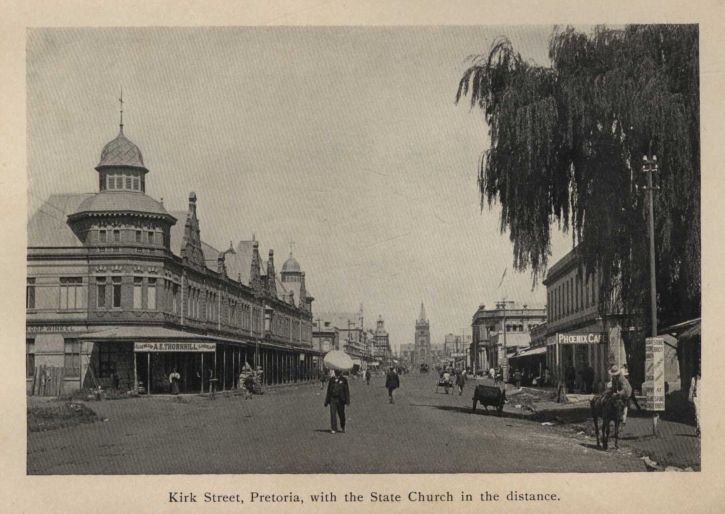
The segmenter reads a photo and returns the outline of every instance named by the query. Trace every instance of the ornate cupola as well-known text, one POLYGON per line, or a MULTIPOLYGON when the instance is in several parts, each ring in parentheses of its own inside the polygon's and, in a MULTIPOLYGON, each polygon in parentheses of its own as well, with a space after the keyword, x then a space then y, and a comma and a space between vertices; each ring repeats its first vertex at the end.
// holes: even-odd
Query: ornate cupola
POLYGON ((68 222, 72 229, 87 246, 142 246, 169 247, 170 235, 170 227, 176 223, 176 219, 164 208, 163 204, 145 194, 145 176, 149 170, 145 167, 140 149, 123 134, 123 102, 121 97, 121 113, 120 130, 118 136, 103 147, 99 164, 95 168, 99 174, 99 192, 89 196, 81 202, 75 212, 68 215, 68 222))
POLYGON ((145 176, 149 170, 145 167, 140 149, 124 135, 123 112, 123 101, 122 96, 119 100, 121 104, 119 131, 117 137, 105 145, 101 153, 100 162, 95 168, 99 174, 99 188, 101 192, 108 191, 145 192, 145 176))

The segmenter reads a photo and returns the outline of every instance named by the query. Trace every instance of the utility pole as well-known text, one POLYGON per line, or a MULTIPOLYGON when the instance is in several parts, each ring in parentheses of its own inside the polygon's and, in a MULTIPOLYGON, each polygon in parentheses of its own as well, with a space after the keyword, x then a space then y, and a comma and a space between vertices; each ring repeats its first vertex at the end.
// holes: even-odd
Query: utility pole
MULTIPOLYGON (((658 171, 657 157, 654 154, 650 159, 647 155, 643 156, 642 172, 646 174, 647 185, 643 188, 647 193, 648 215, 649 251, 650 283, 651 319, 651 337, 657 337, 657 306, 656 283, 655 252, 654 215, 654 191, 660 188, 653 185, 653 174, 658 171)), ((657 427, 659 416, 656 410, 653 415, 653 433, 657 436, 657 427)))
POLYGON ((649 248, 650 282, 651 308, 651 337, 657 337, 657 313, 656 290, 654 224, 654 191, 660 188, 653 186, 653 174, 658 171, 657 158, 654 154, 650 160, 647 156, 643 156, 642 172, 646 174, 647 184, 643 189, 647 192, 648 216, 649 248))
POLYGON ((507 356, 506 327, 506 308, 507 304, 514 304, 513 301, 502 300, 496 304, 497 308, 503 311, 503 319, 502 323, 503 333, 503 363, 501 364, 504 384, 506 383, 508 376, 508 360, 507 356))

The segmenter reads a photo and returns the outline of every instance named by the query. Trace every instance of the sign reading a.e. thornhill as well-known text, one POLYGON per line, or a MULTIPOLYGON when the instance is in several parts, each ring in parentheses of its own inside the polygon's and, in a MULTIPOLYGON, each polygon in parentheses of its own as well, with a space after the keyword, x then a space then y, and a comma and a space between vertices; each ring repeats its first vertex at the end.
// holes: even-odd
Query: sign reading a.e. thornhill
POLYGON ((216 343, 194 342, 136 342, 134 345, 134 351, 137 352, 214 352, 216 349, 216 343))
POLYGON ((664 339, 657 337, 651 337, 646 339, 645 383, 643 385, 643 391, 646 397, 646 409, 653 411, 665 411, 665 392, 664 377, 665 369, 664 346, 664 339))

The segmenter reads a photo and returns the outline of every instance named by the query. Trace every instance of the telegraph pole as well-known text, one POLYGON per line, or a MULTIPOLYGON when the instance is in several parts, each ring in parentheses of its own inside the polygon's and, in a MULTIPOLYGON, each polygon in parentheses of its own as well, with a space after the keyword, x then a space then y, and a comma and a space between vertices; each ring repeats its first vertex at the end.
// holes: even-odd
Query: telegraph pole
POLYGON ((655 251, 654 230, 654 190, 660 188, 653 186, 653 174, 658 171, 657 157, 654 154, 651 159, 647 156, 643 157, 642 171, 646 174, 647 184, 643 189, 645 190, 647 195, 648 213, 649 251, 651 308, 651 337, 657 337, 657 312, 656 289, 655 251))
POLYGON ((503 310, 503 319, 502 323, 503 335, 503 363, 501 364, 504 384, 505 384, 508 378, 508 363, 507 352, 506 331, 506 305, 515 303, 512 301, 502 300, 496 304, 497 308, 503 310))
MULTIPOLYGON (((653 186, 653 174, 658 171, 657 157, 653 154, 651 158, 647 155, 643 156, 642 172, 646 174, 647 185, 643 188, 647 194, 649 250, 650 284, 651 318, 651 337, 657 337, 658 333, 657 326, 657 307, 656 284, 655 251, 654 212, 654 191, 660 188, 653 186)), ((653 419, 653 434, 657 436, 657 428, 659 417, 658 412, 654 410, 653 419)))

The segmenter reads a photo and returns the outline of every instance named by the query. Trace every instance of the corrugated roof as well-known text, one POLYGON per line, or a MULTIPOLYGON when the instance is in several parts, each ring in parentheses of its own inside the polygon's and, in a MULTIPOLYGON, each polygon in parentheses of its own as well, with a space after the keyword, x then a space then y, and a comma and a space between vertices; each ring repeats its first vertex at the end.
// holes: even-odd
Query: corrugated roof
POLYGON ((83 247, 82 243, 67 224, 67 216, 75 212, 80 204, 89 198, 93 197, 96 193, 52 194, 31 217, 27 224, 28 236, 28 247, 83 247))

